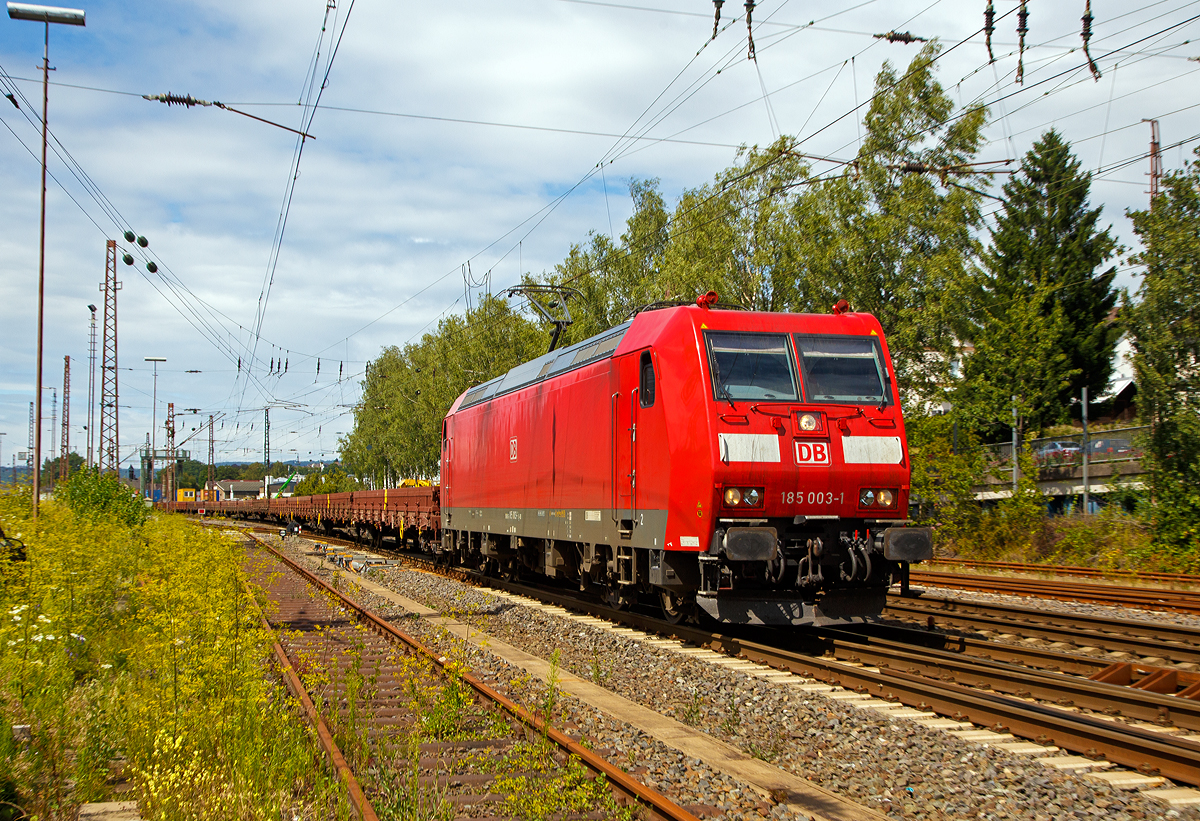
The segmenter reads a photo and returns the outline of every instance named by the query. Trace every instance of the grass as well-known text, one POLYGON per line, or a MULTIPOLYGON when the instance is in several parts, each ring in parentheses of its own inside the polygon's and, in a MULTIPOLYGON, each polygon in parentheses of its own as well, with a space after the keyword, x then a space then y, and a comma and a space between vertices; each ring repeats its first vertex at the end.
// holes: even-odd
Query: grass
POLYGON ((13 817, 72 818, 78 804, 90 801, 135 798, 145 819, 208 819, 349 818, 349 806, 287 694, 262 668, 271 643, 244 590, 241 547, 232 540, 174 517, 150 515, 114 481, 81 471, 59 490, 58 500, 44 503, 36 523, 30 519, 26 494, 0 494, 0 528, 25 543, 25 558, 0 549, 0 799, 18 807, 13 817), (13 741, 12 725, 30 725, 28 742, 13 741))

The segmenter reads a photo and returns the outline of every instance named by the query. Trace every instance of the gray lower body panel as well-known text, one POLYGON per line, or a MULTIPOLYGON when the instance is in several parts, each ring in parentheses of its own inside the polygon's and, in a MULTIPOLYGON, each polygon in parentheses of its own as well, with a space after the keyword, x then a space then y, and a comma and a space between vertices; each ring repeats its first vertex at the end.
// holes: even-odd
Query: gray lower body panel
POLYGON ((781 595, 770 591, 750 591, 740 594, 729 591, 714 596, 701 594, 697 596, 697 605, 717 622, 736 624, 788 626, 822 626, 866 622, 878 617, 882 612, 886 603, 886 590, 855 589, 823 595, 815 601, 805 601, 794 596, 781 595))
POLYGON ((450 531, 467 531, 501 536, 506 535, 522 538, 549 539, 591 544, 620 544, 647 549, 664 548, 667 514, 665 510, 627 510, 568 508, 487 508, 453 507, 443 508, 442 529, 450 531), (632 526, 627 533, 622 533, 622 521, 632 526))

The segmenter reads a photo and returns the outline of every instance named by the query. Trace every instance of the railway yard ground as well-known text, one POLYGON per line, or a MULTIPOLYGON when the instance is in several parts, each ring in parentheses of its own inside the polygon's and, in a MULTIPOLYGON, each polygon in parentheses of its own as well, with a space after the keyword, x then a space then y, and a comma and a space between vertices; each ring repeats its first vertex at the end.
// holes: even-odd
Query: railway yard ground
POLYGON ((1200 701, 1188 696, 1200 673, 1200 618, 1184 613, 927 588, 922 596, 899 600, 878 628, 824 631, 799 648, 760 635, 703 637, 691 627, 643 624, 635 614, 604 614, 604 608, 579 608, 508 585, 507 591, 435 572, 430 564, 395 553, 379 557, 329 539, 281 538, 271 531, 263 539, 394 626, 520 705, 551 714, 553 726, 696 818, 1135 819, 1200 817, 1200 701), (925 615, 903 610, 908 605, 933 609, 925 615), (1011 604, 1018 615, 996 615, 1011 604), (1074 635, 1054 637, 1052 627, 1074 635))

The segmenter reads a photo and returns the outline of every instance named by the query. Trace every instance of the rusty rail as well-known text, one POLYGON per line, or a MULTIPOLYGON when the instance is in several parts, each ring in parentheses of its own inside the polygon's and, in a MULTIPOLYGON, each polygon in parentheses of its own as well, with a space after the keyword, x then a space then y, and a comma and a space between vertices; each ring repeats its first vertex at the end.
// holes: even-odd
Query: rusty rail
POLYGON ((1029 579, 1006 576, 990 576, 928 571, 912 571, 910 583, 980 592, 1085 602, 1196 614, 1200 614, 1200 599, 1194 591, 1177 591, 1164 588, 1134 587, 1103 584, 1089 584, 1065 581, 1061 579, 1051 580, 1029 579))
MULTIPOLYGON (((276 639, 273 643, 273 649, 288 688, 299 702, 309 722, 316 730, 320 743, 338 776, 345 782, 353 810, 360 821, 378 821, 378 816, 362 789, 355 775, 348 765, 328 726, 318 710, 281 644, 276 639)), ((247 585, 246 591, 249 599, 258 613, 265 629, 273 636, 275 631, 247 585)))
POLYGON ((684 625, 670 625, 658 619, 583 601, 568 595, 477 576, 477 580, 494 587, 676 639, 875 696, 898 700, 906 705, 1001 730, 1048 745, 1108 760, 1144 772, 1155 772, 1183 783, 1200 784, 1200 743, 1143 730, 992 692, 987 692, 909 672, 853 666, 837 660, 817 657, 684 625))
MULTIPOLYGON (((547 723, 518 704, 468 673, 459 671, 454 674, 485 698, 494 702, 525 725, 552 741, 565 751, 581 760, 584 765, 603 775, 623 793, 659 817, 671 821, 698 821, 696 817, 662 795, 642 784, 617 767, 547 723)), ((335 589, 310 571, 261 540, 250 534, 263 548, 318 589, 333 597, 380 633, 408 645, 444 671, 447 662, 416 639, 397 629, 388 622, 335 589)))
POLYGON ((987 570, 1036 574, 1051 574, 1057 576, 1073 576, 1086 578, 1119 579, 1174 584, 1184 584, 1200 586, 1200 576, 1190 574, 1127 570, 1108 570, 1084 567, 978 560, 941 558, 933 560, 928 564, 987 570))

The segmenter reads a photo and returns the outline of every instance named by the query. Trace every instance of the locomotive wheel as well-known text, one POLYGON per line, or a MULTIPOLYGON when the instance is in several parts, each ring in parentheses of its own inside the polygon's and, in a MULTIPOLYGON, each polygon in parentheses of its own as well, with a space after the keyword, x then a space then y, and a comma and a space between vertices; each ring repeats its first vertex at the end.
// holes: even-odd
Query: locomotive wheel
POLYGON ((660 604, 665 620, 671 624, 678 624, 687 620, 691 620, 695 610, 695 603, 687 598, 665 590, 659 592, 660 604))
POLYGON ((635 596, 618 586, 611 586, 607 588, 605 595, 605 600, 608 605, 614 609, 619 610, 627 610, 631 608, 635 601, 635 596))
POLYGON ((520 582, 520 566, 518 561, 514 559, 507 562, 504 566, 502 576, 503 580, 512 583, 520 582))

